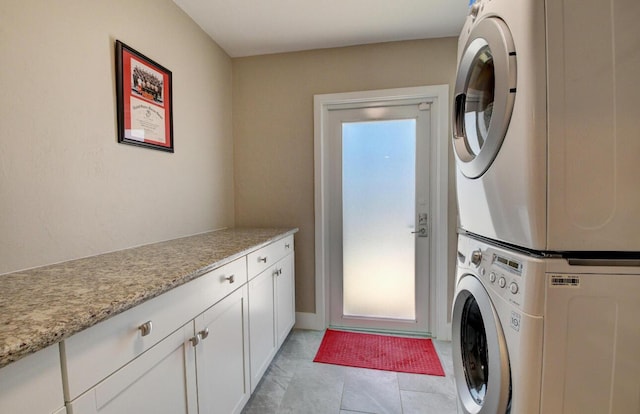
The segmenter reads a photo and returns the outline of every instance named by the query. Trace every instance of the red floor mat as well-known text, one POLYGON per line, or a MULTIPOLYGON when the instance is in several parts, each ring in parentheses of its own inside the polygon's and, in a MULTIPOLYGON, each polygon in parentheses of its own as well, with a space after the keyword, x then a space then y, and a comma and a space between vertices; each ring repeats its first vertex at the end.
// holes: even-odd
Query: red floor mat
POLYGON ((431 339, 397 337, 384 335, 370 334, 337 331, 328 329, 325 334, 314 361, 316 362, 399 372, 444 376, 442 366, 431 339))

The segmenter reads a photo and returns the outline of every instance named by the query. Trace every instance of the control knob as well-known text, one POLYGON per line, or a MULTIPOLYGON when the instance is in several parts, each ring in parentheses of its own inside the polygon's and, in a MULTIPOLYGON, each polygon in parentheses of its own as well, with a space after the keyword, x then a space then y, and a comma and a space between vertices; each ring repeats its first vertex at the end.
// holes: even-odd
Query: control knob
POLYGON ((475 250, 477 251, 473 251, 471 257, 471 263, 473 263, 477 268, 480 264, 482 259, 482 254, 481 250, 475 250))
POLYGON ((504 288, 506 285, 506 279, 504 277, 500 277, 498 280, 498 285, 501 287, 499 288, 504 288))
POLYGON ((477 2, 475 2, 471 7, 469 12, 470 16, 474 19, 476 18, 480 10, 480 4, 477 2))
POLYGON ((519 286, 514 282, 512 282, 509 286, 509 288, 512 294, 517 294, 519 290, 519 286))

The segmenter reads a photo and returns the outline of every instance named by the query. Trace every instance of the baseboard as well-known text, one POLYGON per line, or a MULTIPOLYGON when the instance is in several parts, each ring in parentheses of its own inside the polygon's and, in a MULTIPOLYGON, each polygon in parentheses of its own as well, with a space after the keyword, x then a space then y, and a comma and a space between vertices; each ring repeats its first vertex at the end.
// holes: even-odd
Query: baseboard
POLYGON ((451 336, 451 324, 452 323, 448 322, 441 325, 440 328, 437 333, 436 338, 439 340, 446 341, 450 341, 452 340, 451 336))

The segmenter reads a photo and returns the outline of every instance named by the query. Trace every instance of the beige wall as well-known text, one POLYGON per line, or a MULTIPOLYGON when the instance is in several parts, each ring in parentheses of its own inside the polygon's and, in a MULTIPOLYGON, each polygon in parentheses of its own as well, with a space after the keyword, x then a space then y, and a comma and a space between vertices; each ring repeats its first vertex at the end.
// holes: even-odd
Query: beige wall
MULTIPOLYGON (((426 85, 454 84, 457 38, 436 39, 400 42, 233 59, 233 108, 235 191, 235 212, 236 224, 265 226, 274 225, 299 227, 300 231, 296 236, 296 311, 315 313, 314 203, 313 94, 321 94, 426 85)), ((454 232, 456 208, 453 193, 450 191, 449 203, 451 214, 450 227, 454 232)), ((454 263, 452 258, 451 276, 454 263)))
POLYGON ((0 8, 0 274, 12 271, 201 232, 233 224, 233 148, 231 116, 231 59, 170 0, 49 1, 33 0, 2 0, 0 8), (173 74, 173 107, 175 153, 171 154, 117 143, 114 54, 114 39, 120 40, 171 70, 173 74))

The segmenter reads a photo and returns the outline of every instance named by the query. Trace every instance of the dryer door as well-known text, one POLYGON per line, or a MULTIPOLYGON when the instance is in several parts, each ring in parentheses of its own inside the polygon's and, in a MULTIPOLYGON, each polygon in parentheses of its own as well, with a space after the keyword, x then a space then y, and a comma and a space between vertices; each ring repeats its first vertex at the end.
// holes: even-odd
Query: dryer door
POLYGON ((508 128, 514 104, 516 88, 516 60, 515 49, 511 34, 506 24, 500 19, 494 17, 484 19, 475 25, 460 57, 456 81, 453 113, 453 144, 459 169, 467 178, 478 178, 488 169, 498 153, 508 128))
POLYGON ((489 297, 481 282, 474 275, 464 275, 460 280, 454 302, 452 320, 452 354, 459 406, 465 414, 504 414, 510 412, 511 398, 511 378, 508 352, 501 324, 489 297))

